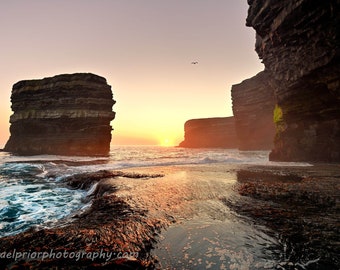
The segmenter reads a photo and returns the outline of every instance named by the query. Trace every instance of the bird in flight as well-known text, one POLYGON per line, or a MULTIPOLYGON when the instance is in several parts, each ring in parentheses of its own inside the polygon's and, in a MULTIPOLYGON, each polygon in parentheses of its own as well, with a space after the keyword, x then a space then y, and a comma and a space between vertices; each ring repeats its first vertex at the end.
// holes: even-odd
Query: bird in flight
POLYGON ((199 61, 194 61, 190 63, 193 64, 194 64, 194 65, 199 63, 197 62, 199 61))

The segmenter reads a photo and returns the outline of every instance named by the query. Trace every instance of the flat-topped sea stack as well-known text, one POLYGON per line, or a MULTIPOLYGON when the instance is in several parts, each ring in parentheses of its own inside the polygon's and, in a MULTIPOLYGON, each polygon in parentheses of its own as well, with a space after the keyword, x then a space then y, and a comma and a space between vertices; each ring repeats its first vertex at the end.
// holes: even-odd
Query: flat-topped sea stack
POLYGON ((340 54, 339 47, 339 0, 324 1, 296 0, 279 1, 275 0, 248 0, 249 7, 247 21, 247 26, 253 27, 256 31, 256 50, 272 80, 275 81, 275 94, 277 101, 276 111, 274 115, 276 126, 276 134, 274 142, 274 148, 270 155, 270 160, 285 161, 307 161, 340 162, 340 63, 339 58, 340 54))
POLYGON ((111 88, 107 83, 105 78, 89 73, 77 73, 75 74, 66 74, 38 80, 28 80, 20 81, 13 86, 11 98, 13 114, 10 118, 10 129, 11 135, 3 150, 21 155, 54 154, 58 155, 101 156, 109 155, 111 136, 111 129, 110 123, 116 115, 112 110, 114 103, 111 88))
POLYGON ((233 85, 231 90, 233 105, 233 112, 235 119, 235 127, 239 143, 237 147, 241 150, 271 150, 273 146, 275 131, 275 127, 273 119, 273 113, 275 105, 274 88, 271 83, 270 75, 264 71, 251 78, 246 80, 239 84, 233 85))
POLYGON ((217 117, 215 118, 191 119, 186 122, 184 127, 185 131, 185 140, 179 144, 180 147, 195 148, 237 148, 237 141, 234 122, 234 117, 217 117))

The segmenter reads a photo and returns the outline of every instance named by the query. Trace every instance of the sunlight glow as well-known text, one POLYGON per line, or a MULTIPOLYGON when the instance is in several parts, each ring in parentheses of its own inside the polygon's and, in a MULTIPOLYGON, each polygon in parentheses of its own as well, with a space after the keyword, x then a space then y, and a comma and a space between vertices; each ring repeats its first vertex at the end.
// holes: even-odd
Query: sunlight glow
POLYGON ((170 138, 165 138, 161 140, 160 143, 161 146, 166 147, 174 146, 174 141, 169 139, 170 138))
POLYGON ((58 1, 0 1, 0 28, 4 42, 1 43, 0 88, 0 148, 5 145, 9 137, 11 106, 10 97, 13 84, 21 80, 36 79, 58 75, 82 72, 90 72, 105 78, 112 87, 113 97, 117 102, 112 108, 117 114, 111 125, 113 129, 111 144, 116 145, 150 145, 177 146, 184 138, 184 125, 187 120, 201 118, 232 116, 231 86, 253 76, 264 68, 254 48, 255 29, 244 26, 248 9, 247 1, 209 1, 190 0, 186 1, 72 1, 60 0, 58 1), (75 35, 74 33, 90 33, 92 35, 75 35), (42 9, 39 3, 44 3, 44 13, 42 9), (50 23, 46 24, 46 18, 50 18, 50 23), (29 28, 31 35, 26 35, 29 28), (89 16, 96 22, 88 20, 89 16), (44 39, 40 38, 44 32, 44 39))

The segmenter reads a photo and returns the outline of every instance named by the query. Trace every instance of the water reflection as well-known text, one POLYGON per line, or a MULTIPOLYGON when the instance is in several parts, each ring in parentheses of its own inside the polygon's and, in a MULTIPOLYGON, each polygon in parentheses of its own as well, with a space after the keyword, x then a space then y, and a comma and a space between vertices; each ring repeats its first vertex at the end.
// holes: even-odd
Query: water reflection
POLYGON ((275 234, 264 226, 257 225, 253 220, 240 216, 225 203, 226 200, 236 202, 242 197, 233 189, 237 181, 237 167, 229 165, 211 165, 204 166, 187 166, 158 168, 155 172, 164 174, 166 176, 146 181, 140 180, 136 181, 122 180, 118 183, 121 187, 116 195, 123 197, 138 208, 147 208, 150 216, 154 215, 158 217, 163 213, 165 220, 170 214, 176 222, 163 231, 159 242, 152 253, 160 261, 160 269, 269 269, 274 267, 278 262, 281 246, 274 236, 275 234))
POLYGON ((208 219, 203 220, 197 217, 182 224, 174 226, 164 233, 164 238, 160 243, 155 253, 159 258, 162 269, 264 269, 272 269, 276 264, 276 250, 279 246, 279 243, 259 228, 249 226, 249 224, 241 222, 235 219, 228 219, 224 221, 220 221, 208 219))

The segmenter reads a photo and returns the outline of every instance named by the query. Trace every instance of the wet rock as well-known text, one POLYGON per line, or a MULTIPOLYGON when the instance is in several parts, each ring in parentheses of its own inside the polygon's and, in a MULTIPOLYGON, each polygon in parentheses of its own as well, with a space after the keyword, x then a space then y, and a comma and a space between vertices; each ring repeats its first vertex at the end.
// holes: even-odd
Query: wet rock
POLYGON ((117 177, 140 178, 146 179, 162 176, 153 174, 124 173, 119 171, 102 171, 71 176, 63 180, 65 184, 77 188, 89 189, 95 183, 95 190, 89 195, 91 199, 91 206, 73 216, 60 221, 52 228, 38 229, 33 228, 17 235, 2 238, 0 243, 0 265, 13 269, 25 267, 31 269, 132 269, 155 269, 156 260, 150 256, 150 251, 161 229, 166 226, 165 220, 148 216, 148 210, 132 207, 129 203, 115 195, 118 187, 106 181, 117 177), (28 252, 41 256, 46 253, 46 258, 29 257, 18 260, 1 255, 14 252, 28 252))
POLYGON ((279 260, 283 261, 277 266, 277 269, 339 269, 340 263, 337 255, 339 251, 339 228, 338 224, 339 216, 338 183, 339 166, 321 165, 309 170, 296 167, 284 168, 275 168, 251 167, 246 170, 239 171, 237 175, 237 183, 234 188, 241 196, 235 200, 224 198, 220 199, 238 214, 252 219, 257 224, 261 224, 271 229, 276 234, 272 236, 280 239, 282 249, 279 260))

